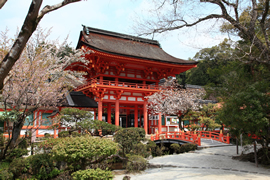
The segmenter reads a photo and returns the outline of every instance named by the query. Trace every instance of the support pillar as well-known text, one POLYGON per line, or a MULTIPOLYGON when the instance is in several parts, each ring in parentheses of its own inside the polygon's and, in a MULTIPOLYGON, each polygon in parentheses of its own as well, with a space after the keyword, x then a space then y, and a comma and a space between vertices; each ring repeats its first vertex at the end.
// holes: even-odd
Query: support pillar
POLYGON ((144 104, 144 109, 143 107, 144 115, 144 125, 145 133, 148 134, 148 124, 147 111, 147 102, 145 99, 144 104))
POLYGON ((100 97, 98 100, 98 120, 102 121, 102 101, 100 97))
POLYGON ((134 127, 138 127, 138 105, 135 105, 134 118, 134 127))
POLYGON ((107 120, 110 125, 111 123, 111 105, 112 104, 108 103, 107 108, 107 120))
POLYGON ((116 99, 115 108, 115 125, 118 126, 119 126, 119 99, 116 99))
POLYGON ((160 135, 162 128, 162 122, 161 124, 162 120, 161 111, 159 114, 158 127, 158 132, 160 135))

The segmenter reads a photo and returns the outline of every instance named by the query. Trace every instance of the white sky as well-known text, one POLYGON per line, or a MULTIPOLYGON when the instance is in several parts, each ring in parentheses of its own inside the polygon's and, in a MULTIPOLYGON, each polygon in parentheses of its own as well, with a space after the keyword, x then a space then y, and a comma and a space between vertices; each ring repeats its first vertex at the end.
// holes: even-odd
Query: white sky
MULTIPOLYGON (((45 15, 41 21, 40 26, 47 29, 52 28, 52 33, 50 38, 56 38, 63 39, 69 34, 69 41, 72 47, 76 47, 81 29, 83 24, 90 27, 102 29, 126 34, 135 35, 132 26, 134 26, 134 15, 140 13, 140 11, 148 0, 88 0, 70 4, 62 8, 45 15)), ((192 28, 187 28, 159 35, 154 38, 160 42, 162 48, 169 54, 178 58, 185 59, 192 58, 200 49, 219 44, 226 36, 213 32, 209 33, 208 29, 203 29, 209 25, 207 24, 201 24, 200 26, 192 28)), ((9 35, 13 38, 18 28, 20 29, 32 0, 8 0, 5 6, 0 11, 0 31, 4 31, 7 27, 9 30, 9 35)), ((63 0, 44 0, 43 5, 52 5, 60 2, 63 0)))

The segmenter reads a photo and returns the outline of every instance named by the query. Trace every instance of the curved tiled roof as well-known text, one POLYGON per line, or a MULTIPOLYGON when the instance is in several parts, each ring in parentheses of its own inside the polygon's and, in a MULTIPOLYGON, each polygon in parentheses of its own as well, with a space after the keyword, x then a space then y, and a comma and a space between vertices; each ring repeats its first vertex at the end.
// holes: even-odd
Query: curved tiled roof
POLYGON ((117 55, 130 57, 149 60, 177 64, 193 65, 198 63, 195 61, 189 61, 173 57, 165 52, 160 46, 157 40, 152 40, 129 35, 112 32, 93 28, 87 27, 84 26, 83 31, 81 31, 80 39, 77 48, 79 48, 82 43, 86 44, 86 45, 95 50, 98 50, 107 53, 117 55), (83 43, 81 40, 83 35, 83 43))

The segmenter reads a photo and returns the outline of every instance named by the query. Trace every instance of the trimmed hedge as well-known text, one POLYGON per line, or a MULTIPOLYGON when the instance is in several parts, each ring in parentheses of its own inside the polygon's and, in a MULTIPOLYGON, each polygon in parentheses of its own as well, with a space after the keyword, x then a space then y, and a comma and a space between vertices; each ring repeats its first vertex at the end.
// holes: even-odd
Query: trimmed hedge
POLYGON ((102 170, 98 168, 97 169, 93 169, 81 170, 75 172, 71 174, 73 179, 76 180, 108 180, 113 179, 114 176, 111 171, 107 170, 102 170))
POLYGON ((146 132, 145 134, 145 129, 143 128, 134 127, 130 127, 127 129, 132 129, 138 132, 141 138, 141 140, 144 140, 145 138, 146 132))
POLYGON ((147 160, 145 160, 142 156, 136 155, 131 155, 129 156, 128 157, 128 161, 126 165, 126 168, 127 172, 137 172, 145 170, 147 167, 147 160))

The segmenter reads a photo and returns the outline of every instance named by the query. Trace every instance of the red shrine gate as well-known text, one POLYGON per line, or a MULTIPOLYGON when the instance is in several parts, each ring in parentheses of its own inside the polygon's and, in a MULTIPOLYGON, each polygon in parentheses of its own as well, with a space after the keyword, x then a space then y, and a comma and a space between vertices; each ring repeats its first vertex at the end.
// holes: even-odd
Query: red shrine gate
MULTIPOLYGON (((144 97, 160 91, 159 83, 160 79, 170 76, 174 76, 191 68, 196 67, 197 62, 179 59, 169 55, 161 49, 160 44, 156 41, 103 30, 96 29, 84 26, 83 31, 81 31, 77 49, 89 50, 93 52, 85 56, 89 61, 88 67, 84 67, 79 64, 73 64, 69 69, 84 71, 88 73, 85 77, 87 78, 87 83, 74 90, 80 91, 89 97, 95 99, 98 103, 98 119, 124 127, 144 127, 147 134, 149 125, 148 120, 147 101, 144 97)), ((158 127, 159 132, 161 132, 161 114, 159 114, 158 127)))

